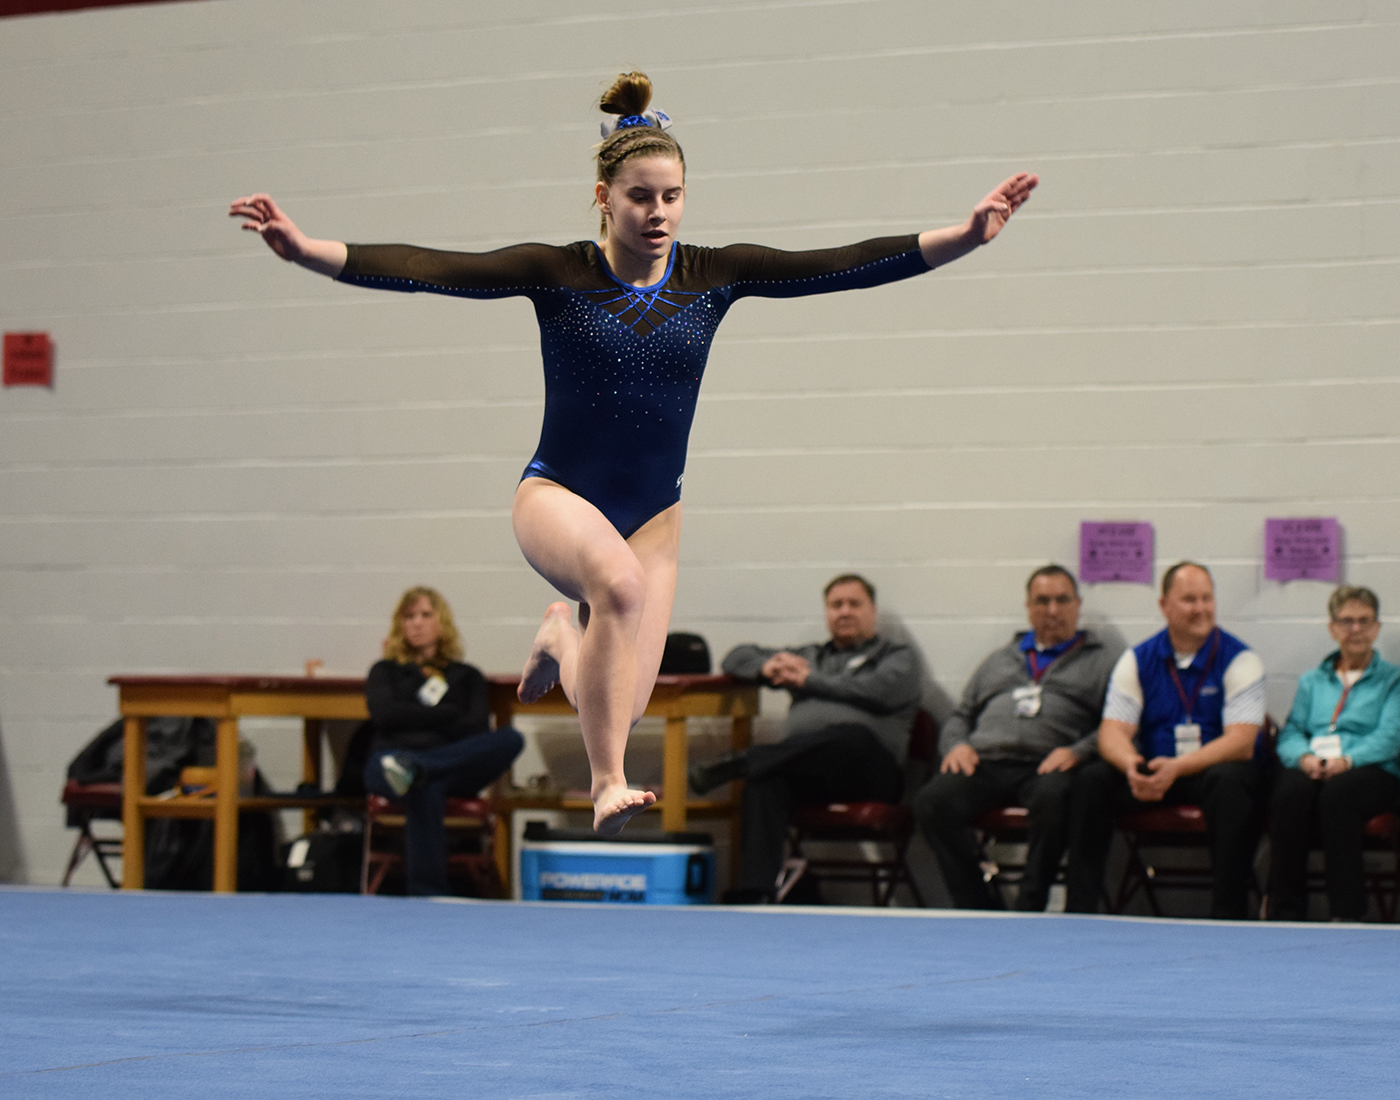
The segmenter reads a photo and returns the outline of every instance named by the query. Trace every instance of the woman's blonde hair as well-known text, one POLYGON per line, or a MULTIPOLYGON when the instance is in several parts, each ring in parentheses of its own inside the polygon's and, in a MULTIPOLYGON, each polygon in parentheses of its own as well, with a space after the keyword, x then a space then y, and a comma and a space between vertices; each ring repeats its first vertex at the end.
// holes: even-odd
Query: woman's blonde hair
MULTIPOLYGON (((598 181, 610 186, 626 160, 640 156, 659 156, 679 160, 684 174, 685 158, 679 143, 665 131, 654 125, 637 125, 613 131, 598 147, 596 155, 598 181)), ((652 99, 652 83, 644 72, 621 73, 600 99, 598 108, 605 113, 625 117, 642 115, 652 99)), ((600 215, 600 234, 606 234, 606 219, 600 215)))
POLYGON ((399 600, 392 617, 390 631, 383 644, 383 656, 400 664, 424 663, 442 668, 451 661, 460 661, 465 654, 448 602, 432 587, 414 586, 405 591, 399 600), (423 598, 428 599, 438 618, 440 634, 435 655, 429 662, 421 662, 416 652, 407 642, 403 633, 403 620, 410 610, 423 598))

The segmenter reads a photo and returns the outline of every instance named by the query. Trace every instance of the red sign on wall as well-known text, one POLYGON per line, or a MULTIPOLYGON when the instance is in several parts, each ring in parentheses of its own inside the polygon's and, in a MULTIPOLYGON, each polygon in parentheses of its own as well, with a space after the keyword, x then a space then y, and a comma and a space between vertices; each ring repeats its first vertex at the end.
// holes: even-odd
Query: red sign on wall
POLYGON ((52 345, 48 333, 24 333, 6 332, 3 337, 3 386, 29 385, 52 387, 52 345))

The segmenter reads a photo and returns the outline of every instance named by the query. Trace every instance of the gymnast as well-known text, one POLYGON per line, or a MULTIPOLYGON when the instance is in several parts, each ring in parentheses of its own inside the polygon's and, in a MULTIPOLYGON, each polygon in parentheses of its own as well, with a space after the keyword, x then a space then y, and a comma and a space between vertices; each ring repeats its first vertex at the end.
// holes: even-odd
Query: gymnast
POLYGON ((403 245, 360 245, 307 238, 266 193, 233 201, 229 210, 284 260, 361 287, 477 298, 528 297, 537 311, 545 377, 545 405, 540 443, 515 492, 511 525, 528 564, 565 596, 580 603, 577 626, 566 602, 548 606, 524 667, 518 695, 530 703, 559 683, 578 715, 591 768, 595 831, 610 836, 655 801, 655 794, 629 789, 622 768, 627 737, 647 705, 661 662, 676 585, 681 521, 680 499, 689 430, 711 341, 730 304, 745 296, 783 298, 880 285, 945 265, 993 239, 1039 181, 1032 173, 1015 174, 988 194, 961 225, 834 248, 793 253, 743 243, 716 249, 679 244, 676 239, 685 199, 685 161, 665 113, 648 108, 653 88, 644 73, 621 74, 598 104, 604 115, 594 194, 600 217, 599 239, 565 245, 521 244, 485 253, 446 252, 403 245))

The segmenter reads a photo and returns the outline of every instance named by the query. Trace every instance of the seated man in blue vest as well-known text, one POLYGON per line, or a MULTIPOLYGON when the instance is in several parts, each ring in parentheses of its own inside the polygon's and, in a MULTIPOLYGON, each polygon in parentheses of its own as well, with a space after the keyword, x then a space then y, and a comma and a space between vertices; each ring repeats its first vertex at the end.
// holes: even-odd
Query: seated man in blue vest
POLYGON ((1206 567, 1183 560, 1165 572, 1159 605, 1168 627, 1122 655, 1111 676, 1097 743, 1102 760, 1081 769, 1071 797, 1067 912, 1097 911, 1115 815, 1161 804, 1200 804, 1206 816, 1213 882, 1211 916, 1218 919, 1245 919, 1263 778, 1252 759, 1257 733, 1264 720, 1264 670, 1261 660, 1244 643, 1216 626, 1213 581, 1206 567))
POLYGON ((1015 905, 1019 910, 1044 911, 1065 850, 1069 799, 1076 768, 1096 756, 1095 745, 1108 679, 1123 646, 1079 627, 1080 598, 1075 577, 1060 565, 1046 565, 1034 571, 1027 580, 1025 604, 1030 628, 991 653, 970 678, 959 707, 943 726, 939 743, 943 753, 940 772, 920 791, 913 805, 924 835, 935 854, 950 894, 958 908, 1000 908, 1000 900, 985 880, 971 825, 989 809, 1018 804, 1028 808, 1028 851, 1015 905))

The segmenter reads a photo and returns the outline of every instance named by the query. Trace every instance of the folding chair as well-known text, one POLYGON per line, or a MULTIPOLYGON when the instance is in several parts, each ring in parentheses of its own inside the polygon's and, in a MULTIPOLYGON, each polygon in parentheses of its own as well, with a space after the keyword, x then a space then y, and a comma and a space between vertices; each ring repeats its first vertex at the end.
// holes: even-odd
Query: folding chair
MULTIPOLYGON (((1376 903, 1382 922, 1395 923, 1397 916, 1397 896, 1400 892, 1400 817, 1391 811, 1371 817, 1364 829, 1364 851, 1370 853, 1386 853, 1389 857, 1389 867, 1368 869, 1365 873, 1365 880, 1376 903)), ((1325 870, 1308 871, 1307 885, 1310 892, 1323 892, 1326 888, 1325 870)), ((1313 845, 1315 849, 1321 847, 1321 836, 1314 837, 1313 845)))
POLYGON ((75 871, 90 852, 95 857, 104 877, 111 888, 118 889, 120 884, 108 863, 108 859, 121 859, 123 844, 121 837, 104 837, 95 835, 90 826, 94 820, 107 819, 122 820, 122 785, 118 783, 93 783, 85 784, 69 779, 65 784, 60 800, 68 812, 68 825, 79 829, 79 834, 69 858, 62 882, 63 887, 68 886, 75 871))
POLYGON ((1376 900, 1382 922, 1393 923, 1397 920, 1397 897, 1400 893, 1400 816, 1390 811, 1374 817, 1367 824, 1365 832, 1368 850, 1388 852, 1391 858, 1388 869, 1373 870, 1366 873, 1366 879, 1376 900))
MULTIPOLYGON (((908 886, 918 907, 926 904, 907 864, 907 850, 914 832, 914 818, 907 799, 899 803, 870 802, 840 803, 804 808, 797 813, 790 833, 791 855, 785 862, 777 884, 777 901, 782 901, 804 875, 816 881, 866 882, 870 887, 873 906, 889 906, 900 883, 908 886), (809 856, 804 845, 812 841, 860 844, 860 856, 847 858, 809 856)), ((911 765, 904 788, 909 797, 925 782, 937 761, 937 724, 931 715, 920 709, 911 727, 908 756, 911 765)))
POLYGON ((1014 845, 1024 845, 1027 841, 1029 810, 1022 806, 1004 806, 987 811, 974 822, 981 858, 981 865, 984 881, 996 889, 996 896, 1005 905, 1004 890, 1018 886, 1024 876, 1025 868, 1024 858, 1018 860, 1003 852, 999 858, 993 849, 1014 845))
MULTIPOLYGON (((494 858, 494 843, 496 815, 490 803, 484 799, 448 797, 446 801, 444 823, 450 835, 475 837, 477 850, 473 852, 448 852, 448 871, 458 870, 467 877, 475 896, 497 898, 505 896, 494 858)), ((364 837, 364 852, 361 893, 377 894, 390 870, 400 867, 403 862, 402 848, 405 819, 402 805, 379 795, 369 794, 367 798, 364 837)))
POLYGON ((1166 864, 1151 861, 1145 857, 1146 850, 1163 848, 1205 850, 1207 845, 1207 827, 1204 811, 1198 805, 1183 804, 1160 806, 1119 817, 1117 827, 1127 842, 1127 860, 1117 888, 1110 900, 1109 912, 1121 914, 1139 890, 1144 891, 1153 916, 1163 916, 1156 892, 1158 888, 1210 889, 1213 881, 1210 866, 1204 868, 1166 864))

